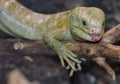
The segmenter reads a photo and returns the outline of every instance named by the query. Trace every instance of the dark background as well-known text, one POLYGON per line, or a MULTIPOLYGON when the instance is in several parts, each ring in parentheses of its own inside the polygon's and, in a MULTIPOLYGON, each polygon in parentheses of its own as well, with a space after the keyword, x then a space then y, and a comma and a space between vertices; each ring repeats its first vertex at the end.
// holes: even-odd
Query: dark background
MULTIPOLYGON (((119 60, 111 59, 107 59, 107 61, 112 67, 116 72, 117 78, 115 81, 113 81, 106 71, 102 68, 100 67, 96 64, 90 61, 83 63, 82 66, 83 67, 82 71, 78 72, 75 73, 73 77, 69 78, 68 76, 68 72, 64 69, 61 66, 57 57, 49 57, 34 55, 36 56, 30 56, 36 61, 32 62, 27 61, 22 57, 17 57, 15 56, 11 58, 10 56, 4 56, 0 57, 0 84, 6 84, 7 78, 6 80, 6 75, 7 73, 15 68, 19 68, 25 75, 30 81, 32 81, 36 80, 40 82, 40 84, 120 84, 120 62, 119 60), (47 74, 48 72, 52 74, 48 76, 47 74)), ((106 31, 116 25, 120 23, 120 0, 17 0, 21 3, 30 9, 37 12, 41 13, 45 13, 49 14, 50 13, 54 13, 71 9, 78 6, 88 6, 86 7, 92 6, 101 8, 105 13, 106 15, 106 31)), ((11 38, 10 36, 2 32, 0 34, 1 39, 2 38, 11 38)))

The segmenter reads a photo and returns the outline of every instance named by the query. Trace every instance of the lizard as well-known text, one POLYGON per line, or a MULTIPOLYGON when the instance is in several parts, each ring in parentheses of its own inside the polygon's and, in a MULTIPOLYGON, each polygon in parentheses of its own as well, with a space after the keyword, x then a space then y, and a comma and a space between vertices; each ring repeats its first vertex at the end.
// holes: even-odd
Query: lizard
POLYGON ((62 41, 71 40, 83 41, 98 42, 102 37, 104 33, 105 23, 105 16, 104 12, 100 9, 96 7, 77 7, 73 9, 67 11, 51 14, 43 14, 35 12, 23 6, 18 2, 15 0, 0 0, 0 29, 5 32, 15 37, 19 38, 23 38, 31 40, 41 40, 45 42, 49 48, 51 48, 59 57, 61 63, 63 67, 67 67, 67 69, 71 70, 71 73, 75 72, 73 71, 81 70, 81 66, 82 58, 80 59, 78 59, 77 55, 76 55, 65 47, 62 43, 62 41))

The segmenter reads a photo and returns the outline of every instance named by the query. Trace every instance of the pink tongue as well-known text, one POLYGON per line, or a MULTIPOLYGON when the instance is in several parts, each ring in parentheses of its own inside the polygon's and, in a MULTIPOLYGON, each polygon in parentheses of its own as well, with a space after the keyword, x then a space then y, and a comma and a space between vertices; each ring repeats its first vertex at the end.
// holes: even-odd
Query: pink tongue
POLYGON ((93 41, 99 41, 100 38, 99 37, 97 34, 92 34, 91 37, 93 41))

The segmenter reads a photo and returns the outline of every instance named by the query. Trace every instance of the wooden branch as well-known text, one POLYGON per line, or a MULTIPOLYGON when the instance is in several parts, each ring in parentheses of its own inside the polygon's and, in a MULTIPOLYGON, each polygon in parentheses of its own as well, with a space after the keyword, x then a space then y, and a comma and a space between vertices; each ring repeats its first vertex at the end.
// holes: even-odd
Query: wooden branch
MULTIPOLYGON (((120 24, 111 29, 107 32, 105 33, 103 38, 100 42, 96 43, 82 42, 72 41, 64 42, 64 46, 65 44, 69 49, 75 53, 81 58, 81 57, 85 57, 90 58, 99 56, 107 58, 113 58, 120 59, 120 46, 116 45, 113 44, 116 43, 119 39, 120 41, 120 24)), ((49 55, 47 56, 55 55, 55 54, 51 49, 47 47, 45 43, 41 41, 33 41, 18 39, 11 39, 5 40, 7 39, 1 39, 0 42, 0 46, 1 46, 0 50, 0 54, 3 55, 3 54, 5 55, 10 54, 14 54, 27 55, 38 54, 43 56, 44 55, 49 55)))

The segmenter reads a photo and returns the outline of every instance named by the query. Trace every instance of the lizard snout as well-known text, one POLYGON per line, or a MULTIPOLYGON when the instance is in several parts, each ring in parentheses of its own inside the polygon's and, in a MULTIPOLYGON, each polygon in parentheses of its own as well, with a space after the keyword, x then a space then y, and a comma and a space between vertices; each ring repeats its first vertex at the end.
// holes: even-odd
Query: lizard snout
POLYGON ((100 37, 102 30, 102 29, 98 27, 94 27, 91 29, 91 33, 90 36, 92 40, 92 41, 96 42, 100 40, 101 37, 100 37))
POLYGON ((101 28, 95 27, 91 29, 91 33, 96 34, 101 34, 102 30, 101 28))

